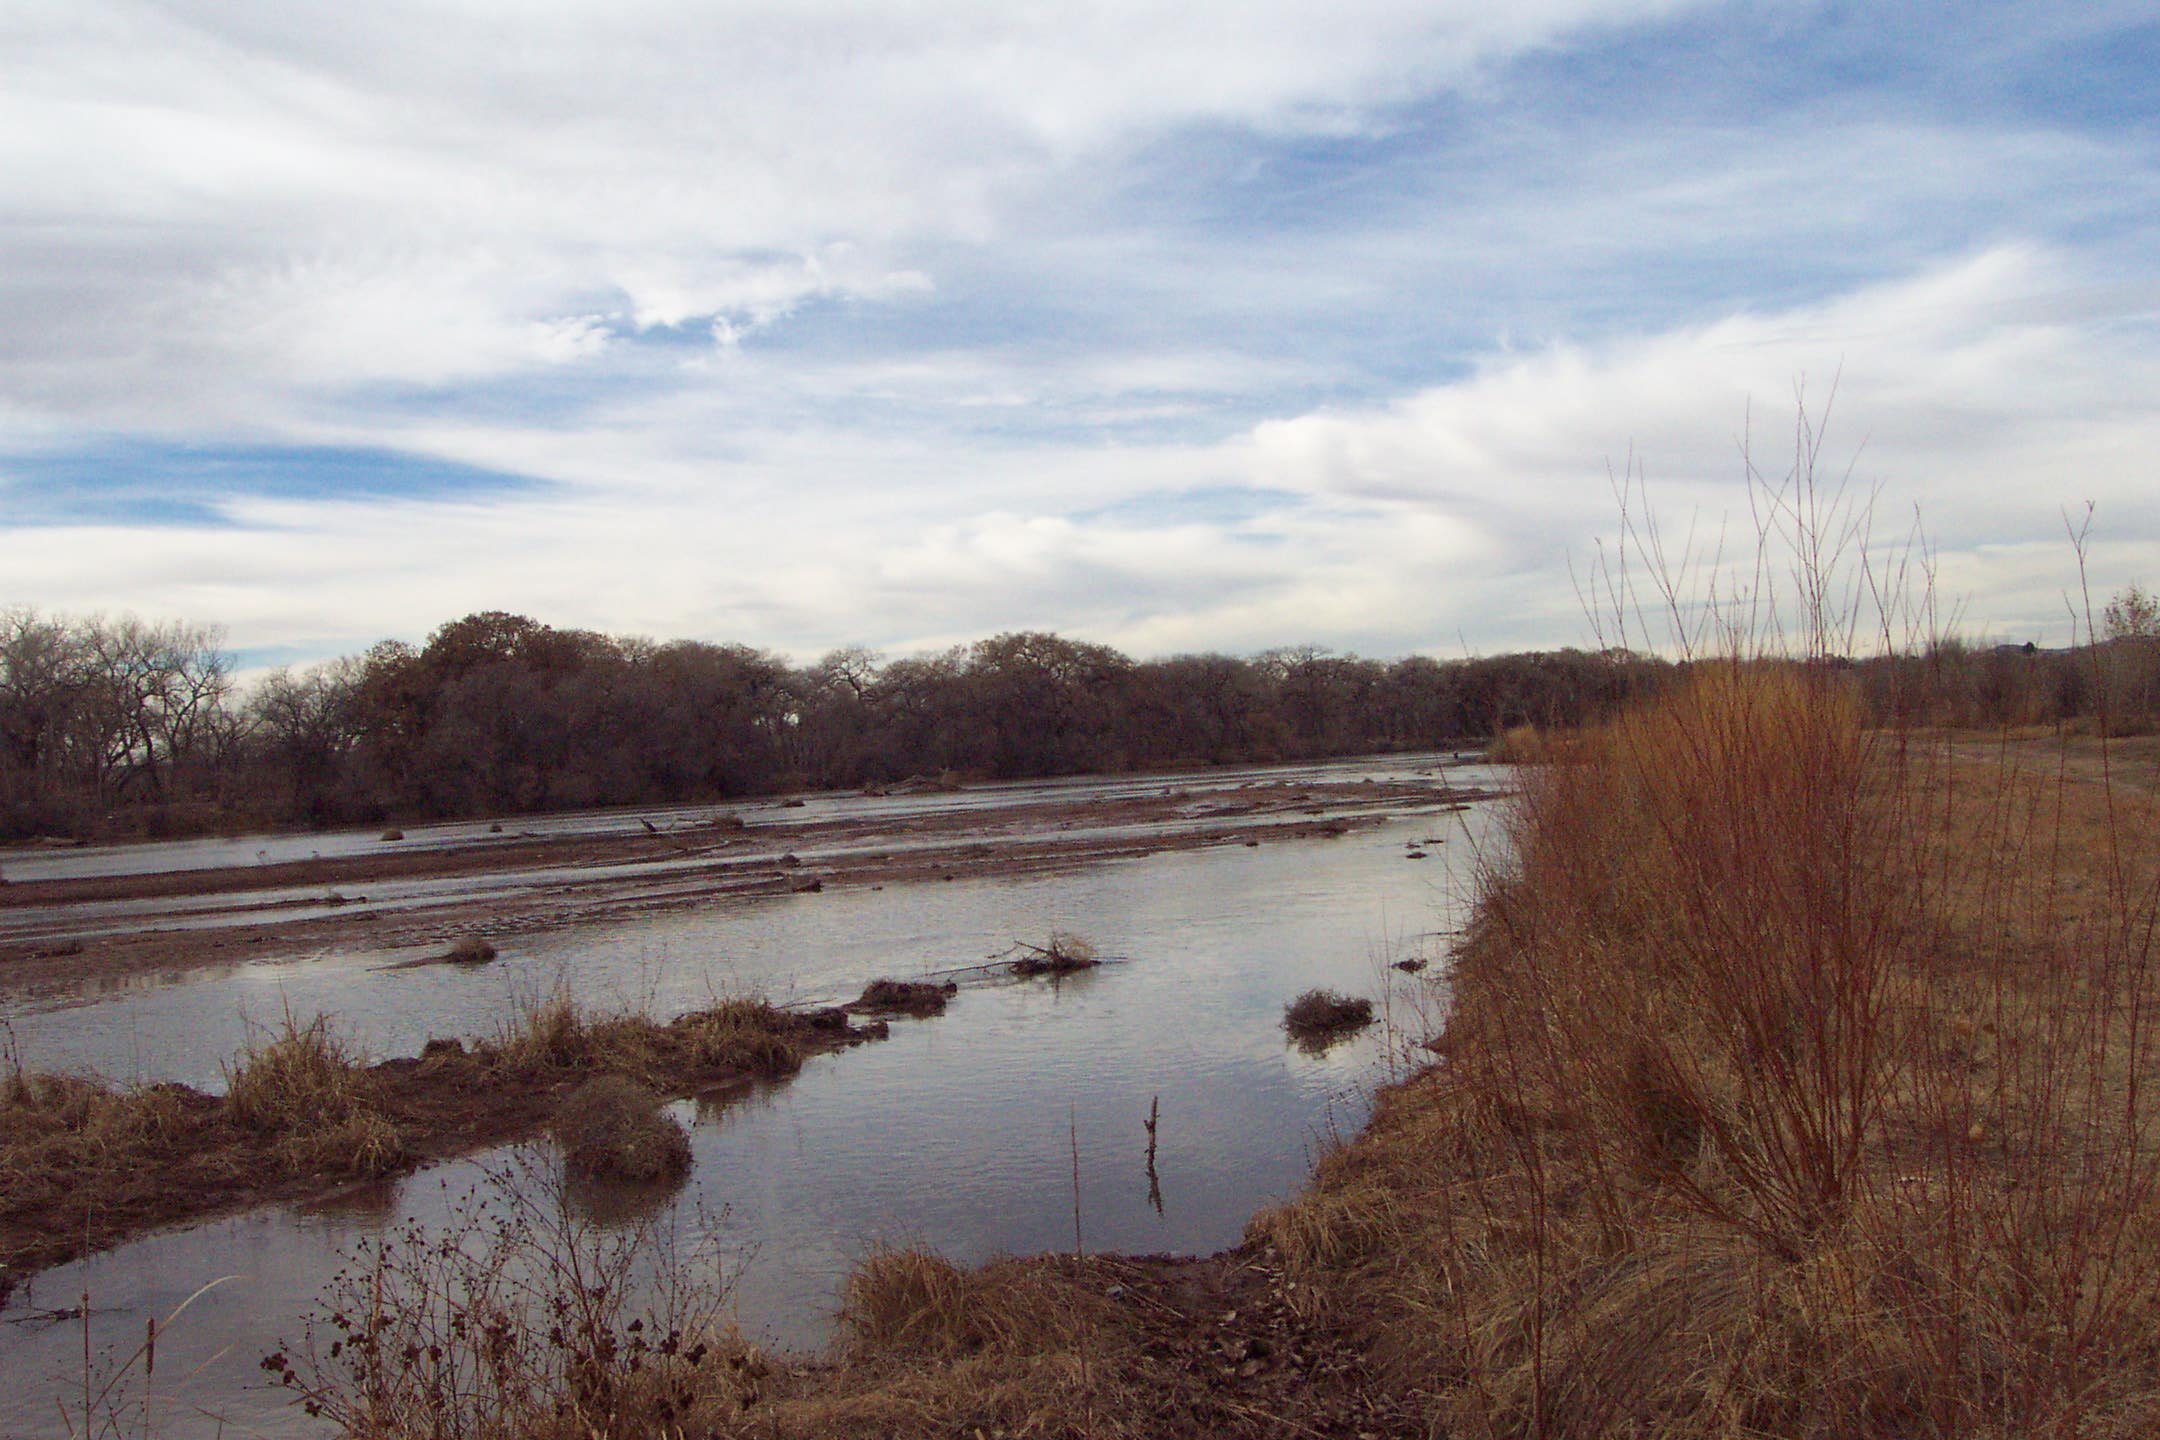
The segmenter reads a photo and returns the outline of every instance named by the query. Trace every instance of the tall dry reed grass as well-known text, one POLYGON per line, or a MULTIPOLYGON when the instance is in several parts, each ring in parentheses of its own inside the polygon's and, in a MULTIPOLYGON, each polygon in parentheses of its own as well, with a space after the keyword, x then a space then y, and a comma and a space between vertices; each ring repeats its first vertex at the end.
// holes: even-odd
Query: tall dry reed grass
POLYGON ((1566 763, 1526 769, 1453 970, 1454 1006, 1438 1067, 1384 1097, 1365 1136, 1324 1163, 1310 1196, 1257 1218, 1250 1232, 1306 1276, 1308 1301, 1368 1330, 1401 1385, 1424 1389, 1433 1432, 1464 1436, 2136 1436, 2160 1431, 2160 1143, 2151 1112, 2160 900, 2154 795, 2056 750, 1867 728, 1840 655, 1867 628, 1892 645, 1897 616, 1931 615, 1928 599, 1900 600, 1896 564, 1870 560, 1864 528, 1813 488, 1816 434, 1803 423, 1794 476, 1764 490, 1765 546, 1743 600, 1692 603, 1664 569, 1653 529, 1635 532, 1688 664, 1681 686, 1572 741, 1566 763))

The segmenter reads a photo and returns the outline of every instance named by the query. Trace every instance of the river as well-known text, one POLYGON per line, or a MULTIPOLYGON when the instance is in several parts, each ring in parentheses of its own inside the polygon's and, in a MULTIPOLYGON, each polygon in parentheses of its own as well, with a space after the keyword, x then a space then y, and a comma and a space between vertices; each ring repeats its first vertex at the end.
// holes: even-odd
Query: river
MULTIPOLYGON (((493 966, 385 970, 366 948, 207 969, 94 992, 11 1002, 7 1021, 30 1064, 216 1087, 247 1032, 280 1016, 324 1013, 374 1057, 413 1053, 429 1035, 491 1033, 515 1005, 562 988, 589 1002, 674 1014, 740 992, 792 1003, 849 999, 870 979, 954 970, 1058 929, 1083 934, 1110 963, 1075 977, 967 982, 944 1017, 894 1023, 890 1040, 812 1060, 799 1075, 724 1101, 681 1102, 696 1157, 689 1181, 668 1199, 660 1223, 718 1247, 744 1330, 776 1348, 814 1349, 829 1337, 839 1278, 872 1245, 921 1244, 963 1261, 1074 1245, 1094 1250, 1204 1254, 1236 1242, 1256 1208, 1298 1191, 1316 1154, 1363 1123, 1373 1089, 1414 1062, 1445 1012, 1444 945, 1464 917, 1478 854, 1494 843, 1488 804, 1465 809, 1440 794, 1336 838, 1206 846, 1022 874, 751 898, 552 930, 508 946, 493 966), (1284 1003, 1314 985, 1372 997, 1381 1020, 1356 1038, 1319 1053, 1288 1044, 1279 1024, 1284 1003), (1152 1103, 1160 1108, 1155 1190, 1150 1193, 1143 1127, 1152 1103), (1392 967, 1411 957, 1436 962, 1416 976, 1392 967)), ((54 1396, 81 1393, 85 1323, 49 1318, 88 1293, 91 1356, 131 1351, 146 1323, 222 1276, 160 1340, 152 1420, 168 1436, 311 1433, 282 1394, 260 1388, 259 1356, 288 1338, 354 1244, 408 1221, 452 1226, 498 1173, 550 1174, 545 1143, 451 1162, 311 1208, 274 1208, 152 1236, 36 1277, 0 1314, 0 1431, 65 1435, 54 1396)), ((1350 776, 1417 773, 1433 756, 1301 769, 1350 776)), ((1496 786, 1496 771, 1456 769, 1454 785, 1496 786)))

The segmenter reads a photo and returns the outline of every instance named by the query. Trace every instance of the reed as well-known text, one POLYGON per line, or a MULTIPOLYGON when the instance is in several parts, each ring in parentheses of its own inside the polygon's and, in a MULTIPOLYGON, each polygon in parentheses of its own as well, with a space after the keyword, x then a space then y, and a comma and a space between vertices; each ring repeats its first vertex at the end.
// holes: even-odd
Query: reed
POLYGON ((1658 581, 1689 663, 1680 685, 1569 741, 1568 763, 1524 770, 1501 843, 1486 852, 1471 927, 1455 958, 1441 1063, 1383 1097, 1364 1136, 1323 1162, 1310 1195, 1257 1217, 1248 1234, 1301 1275, 1306 1305, 1356 1320, 1437 1431, 1459 1436, 2134 1435, 2160 1430, 2160 1142, 2150 1110, 2160 903, 2155 791, 2059 746, 1869 726, 1839 653, 1856 631, 1851 597, 1872 596, 1880 635, 1928 603, 1894 601, 1883 573, 1840 582, 1837 556, 1865 539, 1812 494, 1813 434, 1803 429, 1798 478, 1765 495, 1766 549, 1743 607, 1691 606, 1677 583, 1658 581), (1768 556, 1778 538, 1792 545, 1789 569, 1768 556))

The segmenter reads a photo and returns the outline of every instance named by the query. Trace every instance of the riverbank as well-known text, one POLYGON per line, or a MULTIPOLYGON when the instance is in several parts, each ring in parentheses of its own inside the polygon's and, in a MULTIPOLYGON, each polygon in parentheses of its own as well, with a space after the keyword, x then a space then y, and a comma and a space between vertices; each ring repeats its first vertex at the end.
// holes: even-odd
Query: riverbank
POLYGON ((598 1075, 623 1075, 663 1096, 705 1095, 798 1071, 809 1056, 883 1037, 883 1023, 857 1026, 840 1009, 794 1013, 754 1000, 726 1002, 662 1022, 638 1014, 590 1014, 558 994, 510 1018, 493 1038, 431 1041, 420 1056, 366 1064, 349 1050, 322 1017, 284 1027, 237 1061, 226 1094, 214 1096, 171 1082, 123 1089, 83 1076, 31 1073, 12 1065, 0 1079, 0 1299, 40 1270, 155 1228, 274 1203, 320 1200, 357 1183, 383 1180, 435 1161, 539 1133, 574 1086, 598 1075))
POLYGON ((1837 688, 1797 671, 1709 667, 1686 691, 1588 738, 1571 762, 1529 775, 1452 976, 1456 999, 1439 1063, 1384 1094, 1366 1131, 1323 1162, 1307 1195, 1257 1217, 1239 1251, 1185 1264, 1043 1257, 952 1277, 914 1259, 859 1271, 841 1354, 731 1406, 721 1428, 735 1434, 1327 1435, 2148 1434, 2160 1427, 2160 1133, 2149 1100, 2159 977, 2155 793, 2135 749, 2099 763, 2086 746, 1866 731, 1837 688), (1053 1322, 989 1319, 1015 1285, 1053 1322))
POLYGON ((1489 876, 1454 972, 1457 1003, 1440 1064, 1383 1097, 1364 1136, 1322 1165, 1310 1195, 1255 1222, 1321 1309, 1357 1331, 1391 1386, 1423 1386, 1422 1423, 1448 1435, 2151 1434, 2160 1420, 2160 1290, 2160 1132, 2149 1102, 2159 970, 2152 751, 2043 737, 1866 733, 1835 688, 1794 672, 1726 670, 1596 736, 1580 762, 1530 775, 1513 814, 1513 863, 1489 876))

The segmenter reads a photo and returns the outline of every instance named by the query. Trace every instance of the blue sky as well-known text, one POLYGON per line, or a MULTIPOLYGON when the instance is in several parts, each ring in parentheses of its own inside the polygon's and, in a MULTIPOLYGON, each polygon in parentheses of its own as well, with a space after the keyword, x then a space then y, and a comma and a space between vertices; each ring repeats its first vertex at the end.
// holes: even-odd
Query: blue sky
POLYGON ((28 0, 0 25, 0 603, 220 621, 245 655, 305 662, 491 607, 614 632, 741 641, 805 658, 846 643, 902 654, 1019 627, 1046 627, 1146 654, 1310 642, 1386 656, 1590 642, 1576 577, 1619 524, 1608 472, 1635 457, 1669 531, 1752 536, 1743 448, 1773 475, 1789 463, 1796 397, 1828 422, 1824 458, 1874 500, 1878 556, 1923 521, 1939 608, 1974 638, 2065 640, 2077 565, 2064 526, 2095 506, 2086 567, 2100 592, 2160 570, 2160 7, 1532 1, 1511 7, 1385 0, 1030 7, 961 3, 377 4, 347 15, 256 0, 194 5, 28 0))

